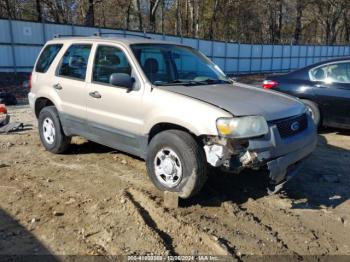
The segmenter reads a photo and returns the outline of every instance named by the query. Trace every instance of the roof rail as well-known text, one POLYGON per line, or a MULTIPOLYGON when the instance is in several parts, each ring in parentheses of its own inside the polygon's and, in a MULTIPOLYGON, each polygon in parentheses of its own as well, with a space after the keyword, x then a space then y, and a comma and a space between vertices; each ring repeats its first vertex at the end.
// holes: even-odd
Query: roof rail
POLYGON ((129 33, 125 33, 109 32, 96 32, 98 33, 94 33, 94 36, 112 35, 118 35, 127 36, 131 36, 140 37, 148 39, 153 39, 150 37, 145 35, 141 35, 129 33))
MULTIPOLYGON (((54 34, 53 38, 69 37, 84 37, 84 35, 72 35, 58 34, 54 34)), ((86 35, 85 37, 87 37, 86 35)))

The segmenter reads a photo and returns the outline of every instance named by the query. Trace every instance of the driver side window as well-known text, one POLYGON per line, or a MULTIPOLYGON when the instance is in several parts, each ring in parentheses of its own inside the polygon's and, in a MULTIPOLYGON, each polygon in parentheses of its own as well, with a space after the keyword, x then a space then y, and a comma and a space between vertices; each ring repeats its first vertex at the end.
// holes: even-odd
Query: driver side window
POLYGON ((112 46, 105 46, 101 45, 97 47, 94 61, 93 70, 93 81, 103 83, 109 84, 110 80, 110 76, 114 73, 122 73, 127 74, 131 77, 131 67, 127 59, 127 58, 122 50, 116 47, 112 46))

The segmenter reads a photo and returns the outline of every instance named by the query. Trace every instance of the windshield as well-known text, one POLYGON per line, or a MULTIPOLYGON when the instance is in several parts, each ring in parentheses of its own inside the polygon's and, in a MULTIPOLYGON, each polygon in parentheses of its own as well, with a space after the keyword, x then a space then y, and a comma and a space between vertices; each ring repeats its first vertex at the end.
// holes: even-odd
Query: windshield
POLYGON ((130 47, 149 80, 153 85, 174 85, 178 84, 183 85, 197 85, 212 84, 231 83, 231 80, 222 72, 220 68, 199 52, 192 48, 169 44, 134 44, 130 47))

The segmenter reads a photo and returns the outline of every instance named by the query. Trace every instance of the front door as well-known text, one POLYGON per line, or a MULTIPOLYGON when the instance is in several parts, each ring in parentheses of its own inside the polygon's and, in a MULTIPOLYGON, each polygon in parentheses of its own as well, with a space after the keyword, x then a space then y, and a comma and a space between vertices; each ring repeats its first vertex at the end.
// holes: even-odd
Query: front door
POLYGON ((115 45, 97 45, 95 49, 91 75, 91 83, 88 84, 87 93, 87 116, 88 124, 91 135, 90 139, 105 145, 133 154, 140 155, 140 131, 143 124, 142 117, 143 113, 141 104, 142 100, 143 89, 138 78, 129 61, 130 61, 122 48, 115 45), (110 76, 114 73, 122 73, 127 74, 135 78, 134 88, 130 91, 123 87, 110 85, 110 76))

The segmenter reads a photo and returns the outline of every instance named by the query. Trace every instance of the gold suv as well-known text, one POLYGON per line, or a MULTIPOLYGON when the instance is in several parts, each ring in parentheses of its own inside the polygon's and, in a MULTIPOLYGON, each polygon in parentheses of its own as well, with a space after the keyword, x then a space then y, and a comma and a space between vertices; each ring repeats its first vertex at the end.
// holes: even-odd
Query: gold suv
POLYGON ((198 192, 205 182, 208 165, 236 173, 245 168, 267 168, 270 182, 269 191, 274 192, 285 182, 296 173, 300 164, 315 148, 316 140, 315 126, 304 105, 292 97, 272 91, 268 91, 234 82, 223 73, 218 66, 197 50, 183 45, 146 39, 117 38, 97 37, 66 37, 56 38, 46 43, 39 55, 31 76, 31 90, 29 94, 30 105, 38 119, 39 132, 42 144, 49 152, 62 153, 69 147, 71 136, 78 135, 93 141, 145 159, 150 180, 161 190, 178 192, 180 197, 187 198, 198 192))

